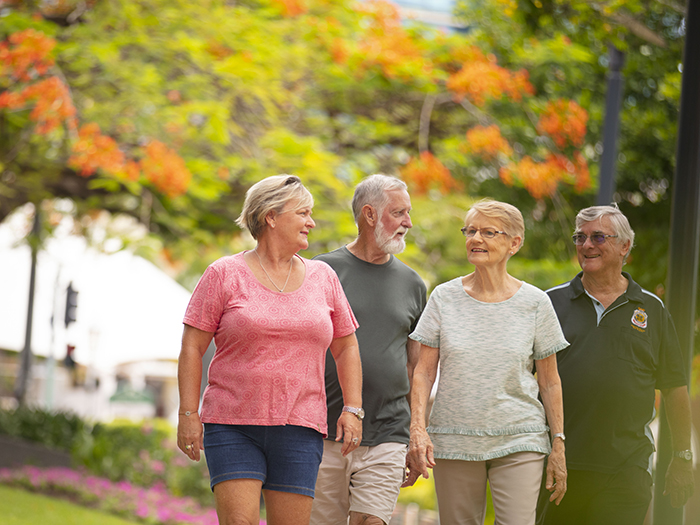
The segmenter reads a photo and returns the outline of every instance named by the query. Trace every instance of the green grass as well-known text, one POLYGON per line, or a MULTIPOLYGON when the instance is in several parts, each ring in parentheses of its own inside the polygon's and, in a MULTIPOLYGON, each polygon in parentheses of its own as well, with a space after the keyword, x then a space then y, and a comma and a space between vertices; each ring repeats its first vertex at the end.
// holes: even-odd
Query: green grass
POLYGON ((0 485, 0 513, 2 525, 134 525, 140 522, 126 520, 98 511, 85 508, 60 499, 52 498, 11 487, 0 485))

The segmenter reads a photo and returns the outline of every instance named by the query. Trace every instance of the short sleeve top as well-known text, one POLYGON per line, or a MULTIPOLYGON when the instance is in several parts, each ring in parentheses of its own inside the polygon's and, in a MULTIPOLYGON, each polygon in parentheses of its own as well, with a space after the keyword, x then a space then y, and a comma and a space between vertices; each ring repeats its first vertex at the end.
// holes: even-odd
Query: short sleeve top
POLYGON ((217 260, 208 267, 196 287, 186 311, 184 323, 204 331, 213 332, 216 351, 209 368, 208 383, 202 402, 201 421, 211 423, 270 426, 275 425, 297 425, 315 429, 326 436, 327 430, 324 378, 325 354, 333 339, 353 334, 358 325, 334 271, 326 263, 299 258, 306 266, 306 277, 299 289, 289 293, 280 293, 268 289, 258 281, 240 253, 217 260))
POLYGON ((509 300, 496 303, 487 303, 476 300, 465 292, 460 277, 436 287, 411 338, 431 347, 440 349, 440 374, 436 398, 430 417, 429 431, 438 458, 483 461, 521 451, 549 453, 550 447, 544 409, 538 398, 539 390, 534 373, 534 361, 544 359, 568 346, 560 327, 551 302, 544 292, 525 282, 509 300))

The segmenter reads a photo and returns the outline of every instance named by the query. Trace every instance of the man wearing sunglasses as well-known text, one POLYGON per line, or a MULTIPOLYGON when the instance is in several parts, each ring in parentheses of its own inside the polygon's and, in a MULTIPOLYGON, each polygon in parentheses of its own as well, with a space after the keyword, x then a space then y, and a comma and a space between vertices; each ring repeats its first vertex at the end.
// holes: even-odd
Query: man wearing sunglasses
POLYGON ((556 355, 563 389, 568 483, 567 495, 558 507, 548 501, 546 493, 542 495, 537 522, 544 525, 607 524, 642 525, 652 497, 651 456, 655 449, 649 425, 655 416, 655 390, 660 390, 664 399, 673 442, 673 459, 666 474, 665 491, 675 508, 684 505, 693 492, 692 453, 690 449, 690 416, 687 372, 672 319, 661 300, 653 294, 643 289, 622 269, 633 245, 634 233, 627 219, 616 206, 594 206, 579 212, 573 237, 581 272, 571 281, 548 291, 566 338, 571 345, 556 355))

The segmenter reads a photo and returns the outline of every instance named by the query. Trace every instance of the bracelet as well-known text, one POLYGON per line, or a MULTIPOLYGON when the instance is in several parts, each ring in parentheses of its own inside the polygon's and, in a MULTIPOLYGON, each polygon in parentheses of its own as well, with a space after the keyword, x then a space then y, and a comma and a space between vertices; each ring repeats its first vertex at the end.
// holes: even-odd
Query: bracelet
POLYGON ((563 441, 561 442, 565 442, 566 438, 564 434, 565 433, 554 433, 552 437, 552 442, 557 438, 559 438, 563 441))
POLYGON ((188 417, 193 414, 198 412, 196 411, 183 411, 185 412, 181 412, 177 413, 180 415, 184 415, 188 417))

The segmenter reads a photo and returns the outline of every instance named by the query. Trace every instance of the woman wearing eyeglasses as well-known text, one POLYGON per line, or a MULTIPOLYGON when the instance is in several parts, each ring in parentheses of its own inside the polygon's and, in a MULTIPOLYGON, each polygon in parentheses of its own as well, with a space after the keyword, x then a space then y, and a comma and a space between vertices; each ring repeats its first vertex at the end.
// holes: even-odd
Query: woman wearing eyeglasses
POLYGON ((465 218, 464 234, 468 261, 475 267, 473 272, 436 287, 411 338, 421 343, 420 357, 413 376, 411 399, 412 418, 409 451, 409 470, 417 469, 425 478, 433 467, 441 525, 482 524, 485 516, 487 480, 490 485, 497 523, 534 524, 536 505, 542 479, 544 458, 549 455, 546 485, 554 502, 560 502, 566 491, 566 469, 564 447, 562 395, 555 354, 567 346, 550 300, 544 292, 507 274, 507 262, 521 247, 524 237, 524 221, 518 209, 506 203, 484 200, 471 207, 465 218), (440 364, 440 375, 429 427, 425 427, 425 413, 430 393, 440 364))
MULTIPOLYGON (((308 525, 316 481, 327 430, 324 373, 327 348, 334 357, 346 407, 358 409, 362 407, 362 378, 360 357, 355 332, 358 325, 335 272, 325 263, 301 258, 296 252, 308 248, 308 234, 315 224, 311 216, 314 199, 297 176, 279 175, 262 180, 249 188, 238 224, 248 229, 257 243, 255 249, 219 259, 210 265, 202 276, 187 307, 178 370, 180 404, 177 444, 190 459, 199 461, 201 449, 205 451, 219 523, 258 523, 261 491, 266 504, 267 522, 273 525, 308 525), (213 338, 216 346, 199 415, 199 404, 202 358, 213 338)), ((357 448, 362 438, 361 420, 351 412, 344 411, 335 424, 337 440, 343 440, 342 452, 346 454, 357 448)))

